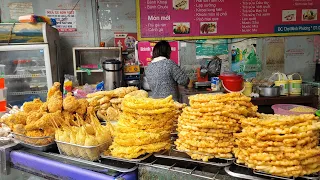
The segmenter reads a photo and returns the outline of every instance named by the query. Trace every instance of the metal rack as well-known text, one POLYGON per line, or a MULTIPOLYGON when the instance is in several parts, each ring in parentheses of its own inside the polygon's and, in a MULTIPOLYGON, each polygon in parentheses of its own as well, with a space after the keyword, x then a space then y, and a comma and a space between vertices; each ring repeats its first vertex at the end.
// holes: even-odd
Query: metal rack
POLYGON ((133 163, 139 163, 145 160, 151 156, 152 156, 152 153, 148 153, 150 154, 146 154, 139 157, 135 159, 129 159, 119 158, 111 156, 107 156, 102 154, 101 157, 101 158, 106 159, 114 160, 119 161, 133 163))
POLYGON ((49 91, 45 90, 43 91, 31 91, 17 92, 8 92, 8 95, 16 96, 17 95, 21 95, 36 94, 45 94, 49 91))
MULTIPOLYGON (((288 180, 293 180, 297 179, 297 178, 291 177, 284 177, 268 174, 267 173, 256 170, 250 168, 245 165, 237 163, 234 160, 233 165, 225 167, 224 169, 228 175, 229 174, 231 176, 244 179, 253 180, 261 180, 268 179, 273 178, 271 179, 288 180)), ((315 175, 317 176, 303 176, 298 178, 298 179, 317 180, 319 180, 320 179, 320 175, 315 175)))
POLYGON ((14 79, 29 78, 45 78, 46 76, 46 74, 28 74, 26 75, 5 75, 4 78, 7 79, 14 79))
POLYGON ((168 159, 179 160, 183 161, 196 163, 203 164, 220 167, 223 167, 231 165, 233 163, 233 159, 225 159, 217 158, 211 159, 207 162, 196 160, 191 159, 185 152, 174 149, 171 149, 167 151, 163 151, 159 153, 155 153, 154 156, 156 157, 168 159))
POLYGON ((171 171, 188 175, 191 175, 195 177, 207 179, 216 179, 217 175, 218 175, 223 172, 223 168, 215 166, 211 166, 206 164, 200 164, 192 162, 180 161, 181 160, 166 159, 159 158, 147 163, 144 162, 143 165, 161 169, 169 171, 171 171))

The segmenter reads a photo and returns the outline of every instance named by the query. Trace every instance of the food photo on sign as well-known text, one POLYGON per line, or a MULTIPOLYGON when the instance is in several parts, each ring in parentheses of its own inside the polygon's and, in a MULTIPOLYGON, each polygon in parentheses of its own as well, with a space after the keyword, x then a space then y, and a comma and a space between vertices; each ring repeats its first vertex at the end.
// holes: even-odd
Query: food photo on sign
MULTIPOLYGON (((136 54, 137 54, 136 58, 138 59, 140 64, 145 67, 148 66, 149 62, 150 64, 152 60, 152 53, 153 49, 156 44, 156 42, 155 42, 142 41, 137 43, 136 54)), ((169 43, 171 47, 171 57, 170 59, 179 65, 179 42, 177 41, 171 41, 173 42, 169 42, 169 43)))
POLYGON ((137 39, 137 33, 131 33, 119 32, 115 32, 114 35, 114 42, 115 46, 122 47, 122 51, 131 50, 133 50, 135 45, 135 43, 137 39))

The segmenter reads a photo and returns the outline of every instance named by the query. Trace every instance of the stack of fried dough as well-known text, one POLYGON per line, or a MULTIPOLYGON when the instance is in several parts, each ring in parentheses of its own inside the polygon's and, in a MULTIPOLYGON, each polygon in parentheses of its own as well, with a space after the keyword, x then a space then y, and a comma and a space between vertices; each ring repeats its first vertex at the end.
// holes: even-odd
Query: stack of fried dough
POLYGON ((170 137, 173 124, 173 119, 175 115, 174 107, 174 103, 171 96, 164 99, 155 99, 132 96, 130 95, 125 97, 122 103, 122 107, 123 113, 121 113, 120 118, 116 127, 114 141, 110 148, 112 156, 129 159, 136 158, 147 153, 151 153, 170 148, 170 137))
POLYGON ((207 161, 213 158, 229 158, 233 157, 232 152, 234 145, 234 140, 233 133, 238 132, 240 129, 239 119, 247 117, 254 116, 256 115, 257 107, 250 102, 250 98, 244 96, 239 93, 232 93, 228 94, 211 95, 209 94, 196 95, 189 97, 191 107, 187 107, 183 109, 183 112, 179 118, 178 123, 178 138, 175 142, 177 149, 186 152, 193 159, 207 161))
POLYGON ((319 140, 319 135, 320 123, 317 117, 313 115, 285 116, 277 115, 259 115, 259 118, 248 118, 241 119, 242 132, 235 134, 237 146, 239 147, 234 149, 235 156, 237 157, 237 162, 245 164, 249 167, 258 170, 274 175, 288 177, 295 177, 307 175, 320 171, 320 147, 318 146, 319 140))
POLYGON ((180 103, 175 101, 174 103, 175 111, 175 115, 173 121, 173 128, 172 132, 175 133, 176 133, 178 121, 179 116, 182 114, 183 107, 184 109, 187 105, 188 104, 180 103))
POLYGON ((140 95, 144 97, 148 97, 148 93, 147 92, 142 90, 138 90, 137 87, 122 87, 114 90, 97 92, 90 94, 87 95, 87 99, 90 103, 90 106, 95 107, 95 109, 99 118, 105 120, 110 120, 117 121, 119 118, 121 111, 121 104, 123 99, 127 94, 136 95, 140 95))

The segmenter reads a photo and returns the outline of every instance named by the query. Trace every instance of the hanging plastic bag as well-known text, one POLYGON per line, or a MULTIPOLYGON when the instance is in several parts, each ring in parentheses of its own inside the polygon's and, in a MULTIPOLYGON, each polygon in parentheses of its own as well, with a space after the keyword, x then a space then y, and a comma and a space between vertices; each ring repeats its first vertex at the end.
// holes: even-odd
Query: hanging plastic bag
POLYGON ((76 78, 74 76, 66 74, 67 75, 64 75, 65 80, 64 78, 63 90, 63 94, 65 95, 69 92, 72 92, 73 87, 74 87, 78 86, 78 82, 76 78))
POLYGON ((261 71, 262 67, 261 62, 258 57, 254 49, 255 48, 252 48, 249 54, 246 59, 245 63, 243 65, 243 71, 246 72, 257 72, 261 71))

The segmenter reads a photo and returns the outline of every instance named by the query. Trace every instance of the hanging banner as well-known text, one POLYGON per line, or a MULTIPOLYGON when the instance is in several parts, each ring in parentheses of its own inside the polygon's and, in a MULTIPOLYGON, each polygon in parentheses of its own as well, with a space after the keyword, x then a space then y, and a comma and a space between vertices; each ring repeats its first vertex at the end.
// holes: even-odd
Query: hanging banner
POLYGON ((192 39, 230 38, 243 37, 284 36, 318 34, 320 31, 320 16, 319 18, 320 5, 319 0, 234 0, 148 0, 147 0, 137 0, 138 40, 153 40, 164 39, 169 40, 192 39))
MULTIPOLYGON (((153 49, 156 43, 154 42, 148 42, 144 41, 146 42, 138 42, 138 58, 141 65, 146 66, 151 62, 152 58, 152 55, 153 49)), ((179 42, 175 41, 171 42, 169 42, 171 47, 171 57, 170 59, 179 65, 179 42)))

